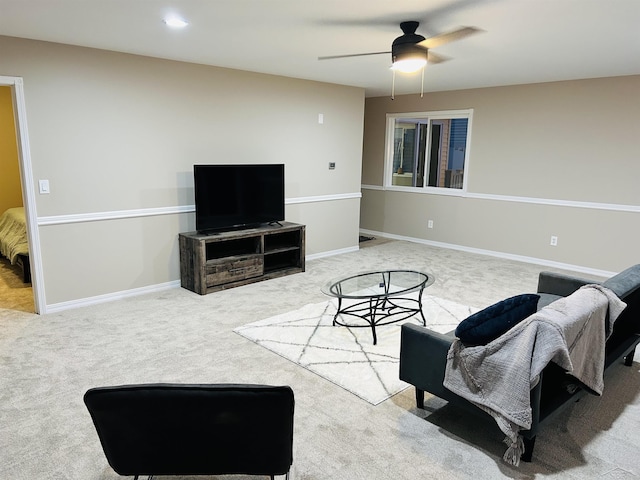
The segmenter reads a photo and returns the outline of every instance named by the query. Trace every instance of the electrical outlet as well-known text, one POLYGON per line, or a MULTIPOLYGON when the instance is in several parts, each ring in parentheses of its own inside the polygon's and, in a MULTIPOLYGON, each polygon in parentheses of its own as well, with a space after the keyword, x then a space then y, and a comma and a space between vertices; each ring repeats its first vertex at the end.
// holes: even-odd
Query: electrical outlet
POLYGON ((433 220, 428 220, 427 228, 432 229, 434 226, 433 220))
POLYGON ((551 236, 550 243, 551 246, 557 246, 558 242, 558 237, 556 236, 551 236))

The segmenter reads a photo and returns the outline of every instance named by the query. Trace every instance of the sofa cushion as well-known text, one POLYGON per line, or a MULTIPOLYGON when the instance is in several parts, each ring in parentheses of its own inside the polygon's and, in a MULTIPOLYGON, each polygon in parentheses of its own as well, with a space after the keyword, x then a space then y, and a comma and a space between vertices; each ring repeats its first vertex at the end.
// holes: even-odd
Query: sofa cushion
POLYGON ((523 294, 506 299, 488 307, 468 317, 459 324, 455 331, 456 336, 466 345, 485 345, 501 335, 518 323, 536 312, 539 295, 533 294, 523 294))

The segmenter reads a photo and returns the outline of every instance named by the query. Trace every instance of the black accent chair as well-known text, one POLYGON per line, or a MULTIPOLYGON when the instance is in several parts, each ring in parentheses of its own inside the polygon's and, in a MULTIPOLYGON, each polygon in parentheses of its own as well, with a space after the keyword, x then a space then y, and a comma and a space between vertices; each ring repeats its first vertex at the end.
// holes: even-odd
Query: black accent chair
POLYGON ((228 384, 146 384, 91 388, 84 394, 84 401, 92 418, 109 465, 120 475, 146 475, 150 478, 154 475, 212 475, 237 474, 274 476, 284 474, 288 478, 292 460, 294 397, 292 389, 287 386, 228 384))

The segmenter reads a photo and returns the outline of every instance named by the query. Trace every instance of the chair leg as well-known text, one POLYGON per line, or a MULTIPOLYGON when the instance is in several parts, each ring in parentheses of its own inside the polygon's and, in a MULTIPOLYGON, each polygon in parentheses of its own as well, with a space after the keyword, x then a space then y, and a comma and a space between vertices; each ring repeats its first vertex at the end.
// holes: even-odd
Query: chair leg
POLYGON ((415 391, 415 392, 417 408, 422 409, 424 409, 424 391, 419 389, 416 386, 415 391))
MULTIPOLYGON (((288 470, 285 475, 285 480, 289 480, 290 476, 289 477, 290 473, 288 470)), ((270 475, 270 479, 273 480, 275 480, 275 475, 270 475)))
POLYGON ((632 366, 633 361, 635 353, 635 346, 634 349, 630 352, 624 357, 624 365, 627 366, 632 366))

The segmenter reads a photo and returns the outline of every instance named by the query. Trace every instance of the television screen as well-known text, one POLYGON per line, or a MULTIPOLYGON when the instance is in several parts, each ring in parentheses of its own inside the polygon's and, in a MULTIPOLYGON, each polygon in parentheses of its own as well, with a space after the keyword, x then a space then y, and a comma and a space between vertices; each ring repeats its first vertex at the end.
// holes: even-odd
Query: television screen
POLYGON ((194 182, 196 217, 196 228, 199 232, 250 227, 284 220, 284 164, 212 164, 210 165, 194 165, 194 182))

